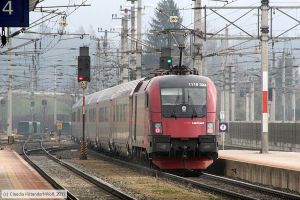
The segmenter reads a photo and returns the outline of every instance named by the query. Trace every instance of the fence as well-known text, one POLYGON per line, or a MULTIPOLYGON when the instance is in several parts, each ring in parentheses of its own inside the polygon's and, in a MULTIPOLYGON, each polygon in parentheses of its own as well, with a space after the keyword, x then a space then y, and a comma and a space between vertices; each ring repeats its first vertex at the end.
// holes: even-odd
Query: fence
MULTIPOLYGON (((269 146, 271 150, 290 151, 300 151, 300 122, 284 122, 286 123, 278 122, 269 123, 269 146)), ((227 145, 240 146, 252 148, 261 148, 261 122, 229 122, 229 131, 227 135, 225 141, 227 145)))

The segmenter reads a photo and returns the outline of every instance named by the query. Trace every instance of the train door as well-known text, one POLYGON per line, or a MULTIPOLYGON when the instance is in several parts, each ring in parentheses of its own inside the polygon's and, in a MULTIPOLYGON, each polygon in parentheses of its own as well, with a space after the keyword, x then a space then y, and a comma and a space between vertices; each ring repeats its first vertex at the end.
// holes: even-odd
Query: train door
POLYGON ((110 103, 110 117, 109 124, 110 122, 109 131, 109 137, 108 139, 109 143, 109 147, 111 148, 113 141, 113 132, 115 128, 115 108, 113 100, 110 100, 109 105, 110 103))
POLYGON ((96 109, 95 113, 96 117, 95 121, 96 120, 95 122, 96 126, 96 140, 95 138, 96 142, 98 148, 99 147, 99 143, 100 131, 100 113, 101 115, 100 111, 100 107, 98 103, 95 109, 96 109))
POLYGON ((130 107, 131 107, 130 110, 131 115, 130 116, 131 120, 130 121, 130 138, 133 144, 137 143, 136 142, 136 133, 137 127, 136 129, 137 115, 137 97, 138 96, 134 95, 131 97, 130 104, 131 104, 130 107))
POLYGON ((133 147, 132 146, 133 138, 133 116, 134 118, 133 113, 133 96, 129 96, 128 112, 128 116, 129 132, 128 140, 129 148, 133 147))

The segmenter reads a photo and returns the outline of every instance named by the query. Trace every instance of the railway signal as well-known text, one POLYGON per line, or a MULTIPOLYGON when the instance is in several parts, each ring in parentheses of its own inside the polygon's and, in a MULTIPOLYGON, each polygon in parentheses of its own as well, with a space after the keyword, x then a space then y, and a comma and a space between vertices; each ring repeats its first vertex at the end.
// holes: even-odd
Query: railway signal
POLYGON ((172 67, 173 61, 173 60, 171 56, 171 48, 166 47, 162 47, 164 48, 161 48, 160 66, 163 69, 168 69, 166 70, 170 69, 171 65, 172 67))
POLYGON ((85 160, 87 159, 87 144, 85 138, 85 118, 86 114, 85 109, 85 91, 87 87, 88 82, 90 82, 90 63, 89 48, 87 47, 80 47, 80 56, 78 56, 78 82, 80 82, 80 85, 83 90, 82 103, 82 139, 80 142, 80 159, 85 160))
POLYGON ((160 57, 160 67, 163 69, 170 69, 170 67, 171 67, 173 62, 172 57, 160 57))
POLYGON ((85 81, 90 82, 90 56, 79 56, 78 59, 78 82, 85 81))

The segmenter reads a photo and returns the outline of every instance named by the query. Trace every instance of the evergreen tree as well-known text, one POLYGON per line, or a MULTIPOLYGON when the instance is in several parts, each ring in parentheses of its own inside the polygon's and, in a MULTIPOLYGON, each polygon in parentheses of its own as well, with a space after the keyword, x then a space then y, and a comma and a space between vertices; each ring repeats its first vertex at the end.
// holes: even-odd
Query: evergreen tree
MULTIPOLYGON (((171 36, 170 45, 168 42, 169 38, 168 34, 157 33, 161 31, 168 29, 180 29, 183 20, 180 14, 179 9, 174 1, 175 0, 161 0, 158 4, 157 10, 155 12, 155 18, 152 18, 152 20, 150 24, 150 29, 156 33, 151 34, 147 34, 147 39, 146 41, 148 45, 154 48, 160 49, 162 47, 172 46, 177 43, 175 41, 171 36), (178 18, 178 23, 171 23, 169 17, 170 16, 177 16, 178 18)), ((177 41, 180 37, 176 37, 177 41)))
POLYGON ((162 33, 162 31, 169 29, 180 29, 183 20, 180 14, 179 9, 176 3, 172 0, 161 0, 158 4, 156 12, 155 10, 155 15, 152 19, 150 23, 150 30, 154 33, 148 33, 146 37, 146 42, 149 47, 146 47, 146 52, 143 57, 143 76, 147 75, 159 66, 159 62, 160 52, 156 52, 155 50, 159 50, 163 47, 170 47, 174 49, 171 51, 179 52, 178 50, 177 43, 181 44, 184 43, 183 37, 176 35, 175 34, 173 38, 171 35, 162 33), (170 16, 178 16, 178 23, 171 23, 169 17, 170 16), (177 44, 174 38, 176 38, 177 44))

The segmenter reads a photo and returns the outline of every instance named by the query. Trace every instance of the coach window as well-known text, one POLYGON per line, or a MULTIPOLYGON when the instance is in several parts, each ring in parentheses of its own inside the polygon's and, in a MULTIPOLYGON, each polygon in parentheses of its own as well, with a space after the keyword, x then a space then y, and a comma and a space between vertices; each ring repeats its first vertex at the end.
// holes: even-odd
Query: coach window
POLYGON ((107 117, 106 108, 104 107, 100 108, 99 109, 99 122, 102 122, 107 121, 107 117))
POLYGON ((122 116, 121 121, 125 121, 125 104, 122 104, 120 107, 120 108, 122 112, 122 116))
POLYGON ((76 118, 76 113, 74 112, 72 112, 72 122, 75 122, 76 118))
POLYGON ((118 118, 117 113, 117 104, 115 107, 115 120, 117 123, 117 116, 118 118))
POLYGON ((93 108, 93 122, 97 121, 96 120, 96 110, 97 109, 93 108))
POLYGON ((99 108, 98 113, 98 121, 101 122, 103 121, 103 117, 102 119, 103 115, 103 108, 99 108))
POLYGON ((122 105, 120 105, 118 106, 119 116, 119 122, 123 121, 122 120, 122 105))
POLYGON ((89 112, 89 121, 92 122, 93 120, 93 109, 90 109, 89 112))
POLYGON ((123 121, 122 120, 122 105, 123 104, 119 105, 118 109, 119 111, 119 122, 123 121))
POLYGON ((118 119, 116 119, 118 123, 120 121, 119 114, 120 110, 119 109, 119 105, 117 105, 117 115, 116 113, 117 116, 115 117, 118 119))
POLYGON ((105 110, 105 116, 104 120, 107 121, 108 121, 108 108, 106 106, 104 110, 105 110))
POLYGON ((77 120, 79 123, 80 119, 81 113, 79 108, 77 111, 77 120))
POLYGON ((126 103, 125 110, 125 119, 127 122, 128 110, 128 105, 126 103))
POLYGON ((118 119, 118 105, 116 105, 115 110, 115 120, 117 123, 118 119))
POLYGON ((121 104, 120 107, 121 116, 120 117, 120 121, 124 121, 124 113, 123 104, 121 104))
POLYGON ((102 120, 105 121, 106 121, 106 108, 102 108, 102 120))
POLYGON ((113 121, 116 121, 116 105, 114 105, 113 110, 113 121))
POLYGON ((119 120, 121 123, 123 115, 122 110, 122 105, 123 104, 119 105, 119 120))
POLYGON ((149 95, 150 94, 146 93, 145 103, 147 108, 149 108, 149 95))
POLYGON ((87 122, 89 119, 89 113, 87 109, 85 112, 85 121, 87 122))
POLYGON ((124 115, 123 104, 121 104, 120 107, 120 121, 124 121, 124 115))
POLYGON ((94 114, 94 109, 92 109, 91 112, 91 122, 93 122, 95 117, 94 114))

